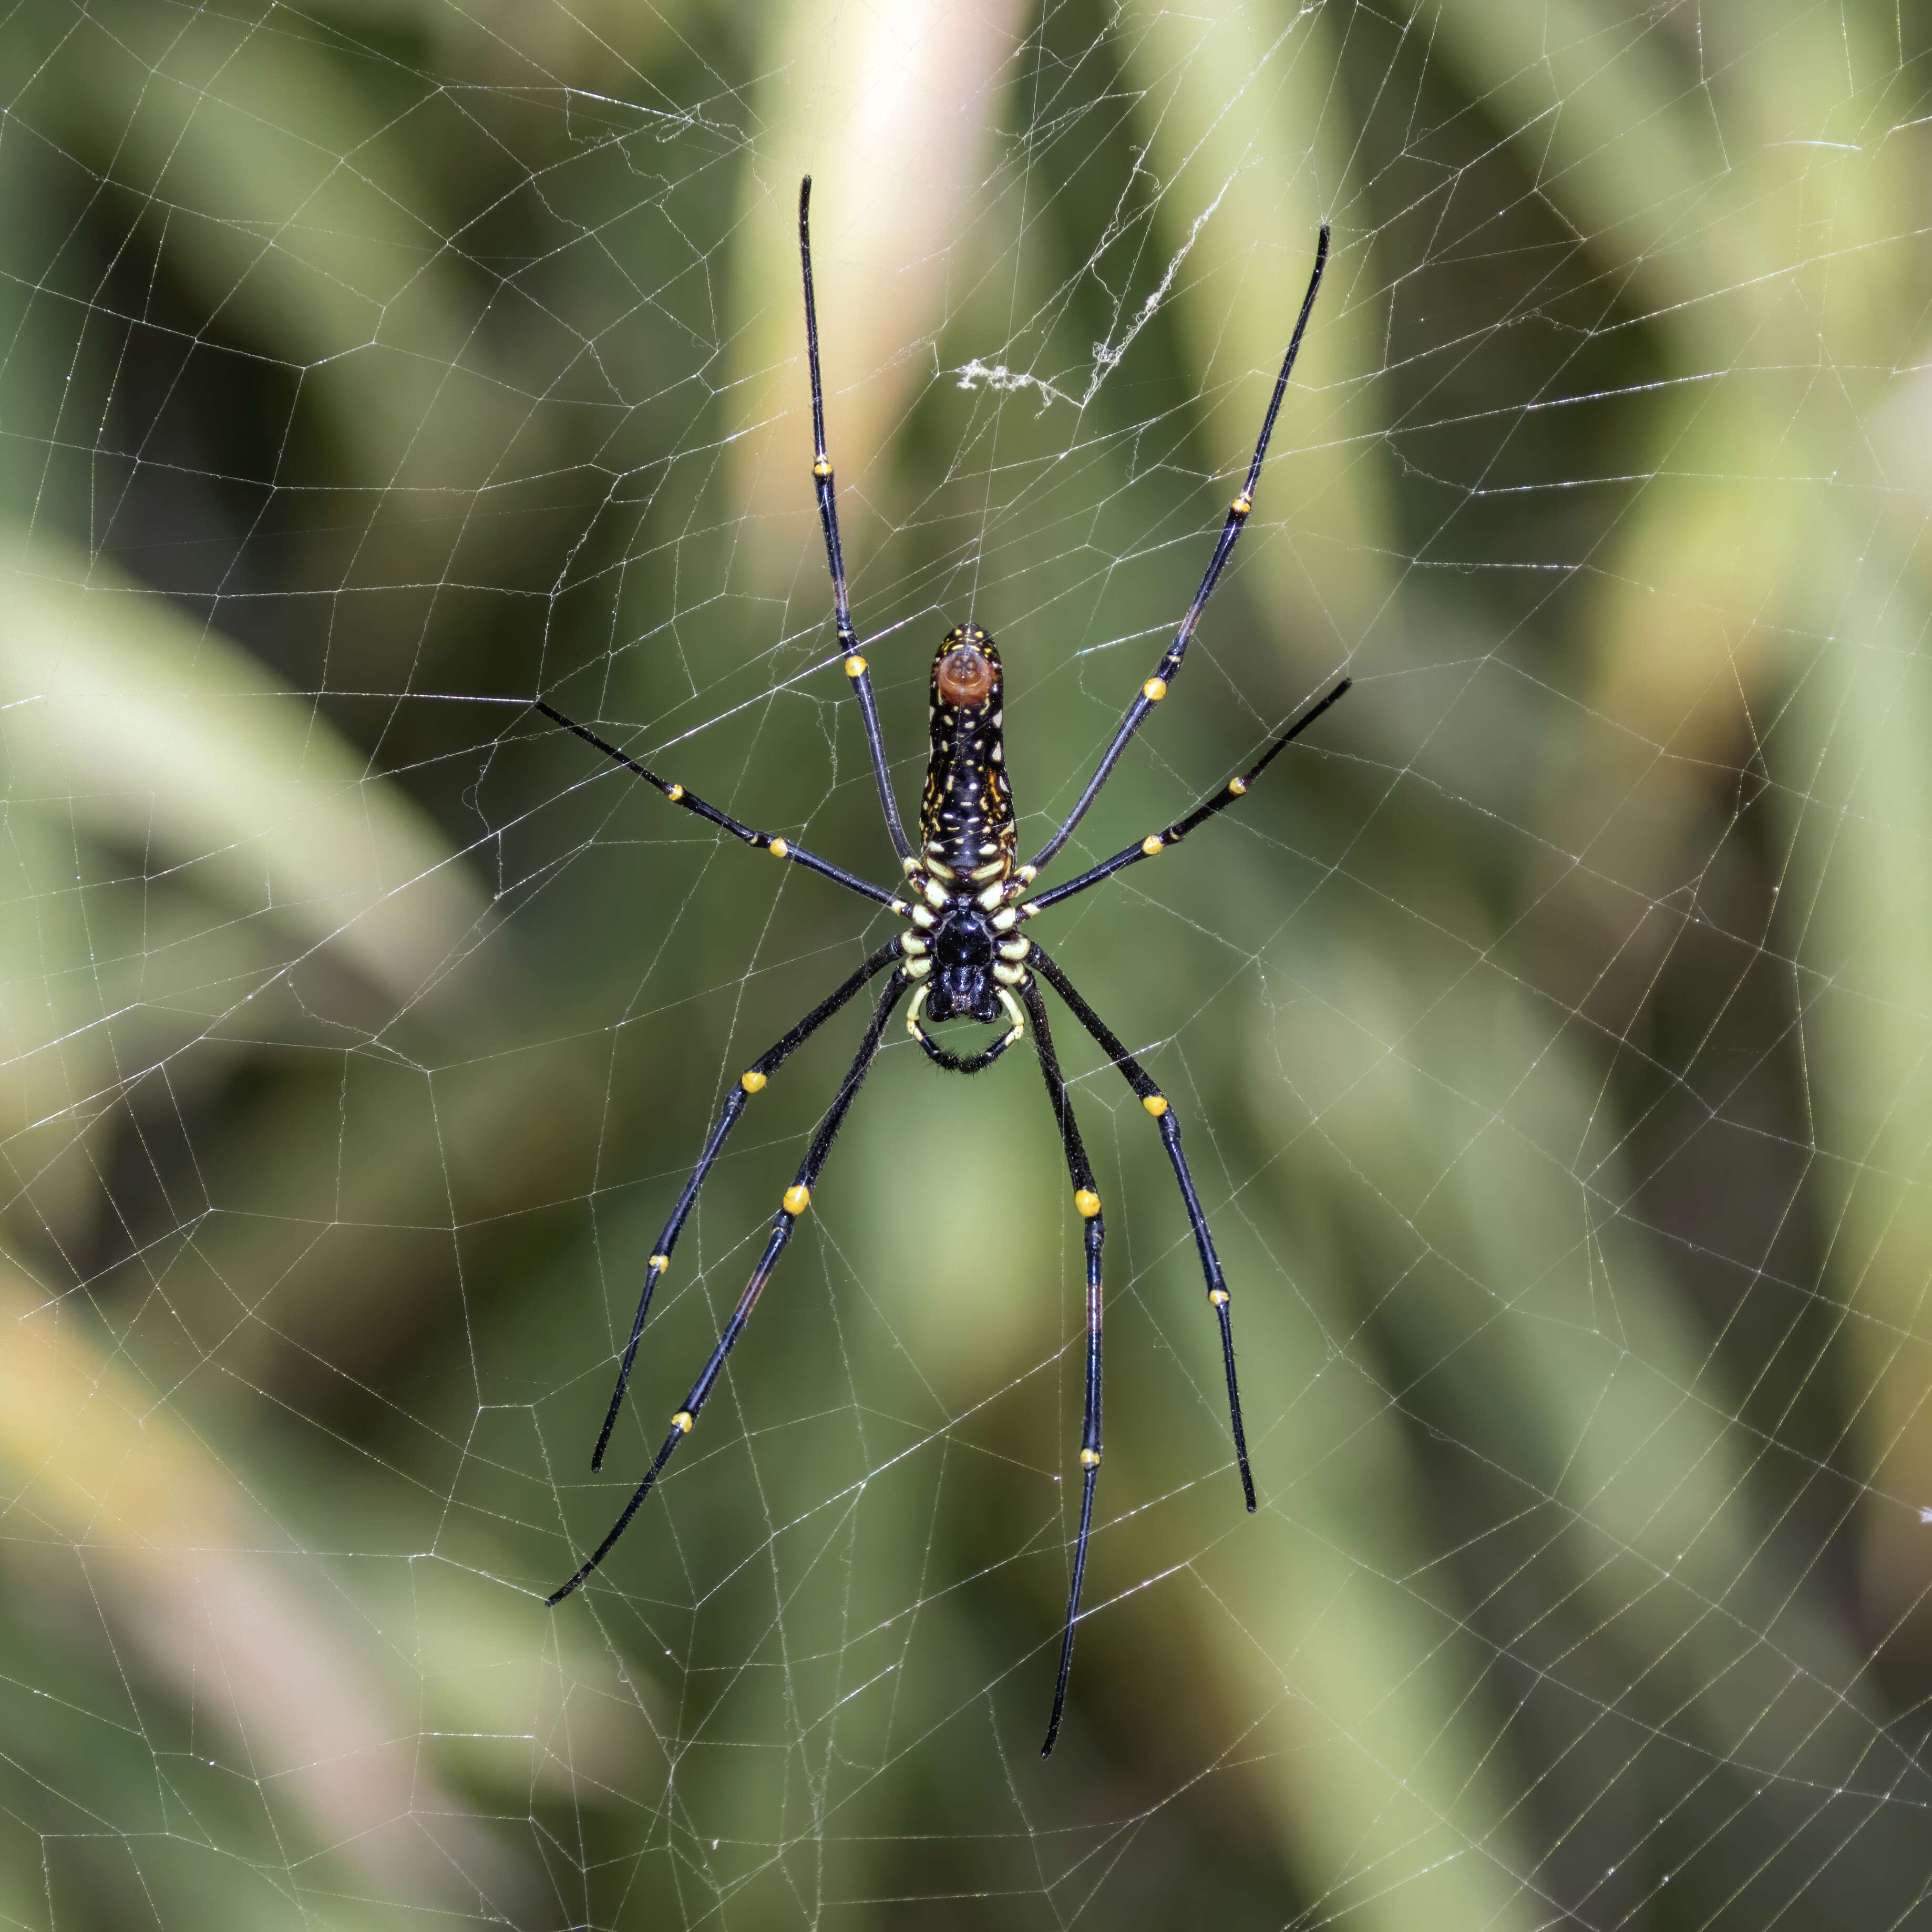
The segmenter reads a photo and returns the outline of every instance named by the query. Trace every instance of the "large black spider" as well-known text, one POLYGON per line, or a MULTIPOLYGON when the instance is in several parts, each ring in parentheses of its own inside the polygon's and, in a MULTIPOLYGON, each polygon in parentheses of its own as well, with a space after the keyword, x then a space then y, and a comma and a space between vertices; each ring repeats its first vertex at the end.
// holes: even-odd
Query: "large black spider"
POLYGON ((948 632, 931 668, 930 755, 916 852, 904 831, 890 780, 870 674, 851 624, 824 411, 809 237, 809 176, 800 187, 799 225, 815 446, 813 470, 846 674, 856 693, 886 826, 904 866, 908 897, 898 898, 786 839, 753 830, 644 766, 544 702, 537 708, 682 806, 746 842, 830 879, 908 922, 741 1075, 650 1257, 634 1320, 591 1466, 600 1469, 626 1394, 652 1294, 710 1169, 749 1100, 800 1046, 882 972, 892 969, 854 1060, 784 1196, 764 1252, 720 1339, 641 1482, 594 1553, 548 1601, 554 1606, 597 1569, 633 1519, 679 1444, 692 1430, 794 1232, 898 1003, 914 988, 906 1024, 928 1055, 943 1069, 969 1075, 984 1070, 1023 1036, 1029 1021, 1084 1228, 1088 1334, 1080 1522, 1052 1708, 1042 1756, 1051 1753, 1064 1710, 1101 1450, 1102 1207, 1034 976, 1043 977, 1126 1078, 1159 1126, 1184 1199, 1220 1328, 1237 1460, 1249 1512, 1256 1508, 1237 1385, 1227 1286, 1185 1158, 1174 1112, 1154 1082, 1046 952, 1019 931, 1023 922, 1178 842, 1240 796, 1282 751, 1349 688, 1346 678, 1280 736, 1256 763, 1180 820, 1048 892, 1024 896, 1088 812, 1130 740, 1169 688, 1251 507, 1263 460, 1322 280, 1330 247, 1330 229, 1322 226, 1312 274, 1241 490, 1233 500, 1204 577, 1176 635, 1130 706, 1073 809, 1030 862, 1016 867, 1016 830, 1004 760, 1001 662, 992 637, 970 622, 948 632), (958 1056, 935 1043, 921 1022, 1000 1022, 1007 1028, 982 1052, 958 1056))

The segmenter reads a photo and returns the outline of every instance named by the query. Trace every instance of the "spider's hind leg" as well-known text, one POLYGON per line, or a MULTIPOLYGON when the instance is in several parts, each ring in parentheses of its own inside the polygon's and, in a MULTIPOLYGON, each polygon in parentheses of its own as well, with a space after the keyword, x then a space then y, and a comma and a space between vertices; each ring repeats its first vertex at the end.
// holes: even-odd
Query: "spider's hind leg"
POLYGON ((679 1443, 692 1430, 810 1199, 811 1193, 860 1086, 876 1058, 884 1028, 909 984, 902 970, 895 971, 877 1005, 860 1048, 830 1109, 824 1118, 776 1215, 765 1250, 710 1358, 672 1421, 667 1438, 617 1520, 594 1552, 570 1579, 545 1600, 552 1607, 578 1588, 601 1564, 641 1507, 679 1443))
POLYGON ((806 1040, 844 1006, 876 975, 902 956, 898 938, 874 952, 850 976, 751 1065, 735 1084, 686 1186, 653 1248, 608 1408, 590 1462, 593 1472, 599 1471, 623 1403, 655 1287, 668 1266, 681 1230, 731 1130, 750 1099, 806 1040))
POLYGON ((1084 1223, 1087 1285, 1088 1342, 1081 1464, 1083 1480, 1080 1522, 1054 1694, 1042 1756, 1051 1754, 1060 1726, 1070 1676, 1075 1632, 1089 1543, 1097 1473, 1102 1457, 1102 1321, 1101 1266, 1104 1225, 1093 1170, 1078 1130, 1054 1046, 1043 1001, 1030 978, 1018 988, 1031 1022, 1036 1049, 1060 1134, 1075 1193, 1075 1203, 1084 1223))
POLYGON ((1118 1038, 1072 985, 1060 968, 1036 944, 1029 958, 1133 1088, 1146 1112, 1156 1120, 1186 1207, 1205 1280, 1208 1300, 1218 1317, 1234 1445, 1247 1511, 1254 1514, 1257 1506, 1246 1442, 1232 1342, 1229 1292, 1208 1225, 1183 1151, 1178 1120, 1166 1096, 1118 1038))

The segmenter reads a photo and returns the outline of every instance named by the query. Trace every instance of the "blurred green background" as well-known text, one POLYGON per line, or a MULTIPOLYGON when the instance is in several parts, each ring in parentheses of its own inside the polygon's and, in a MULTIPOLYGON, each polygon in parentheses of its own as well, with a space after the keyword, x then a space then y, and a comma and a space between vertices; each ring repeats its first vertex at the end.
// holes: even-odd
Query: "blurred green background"
POLYGON ((1901 1928, 1932 1923, 1932 106, 1924 16, 1885 0, 31 2, 0 21, 0 1926, 1901 1928), (1336 254, 1252 523, 1190 664, 1082 831, 1072 862, 1166 822, 1346 668, 1348 702, 1185 853, 1069 908, 1041 937, 1147 1062, 1184 1123, 1234 1290, 1261 1506, 1246 1517, 1226 1442, 1214 1329, 1163 1159, 1124 1084, 1059 1028, 1108 1207, 1108 1454, 1068 1723, 1036 1758, 1064 1598, 1079 1418, 1079 1252, 1055 1136, 1020 1054, 970 1083, 889 1045, 778 1276, 708 1414, 599 1577, 553 1613, 544 1596, 603 1533, 741 1286, 856 1014, 774 1080, 716 1168, 647 1336, 604 1474, 586 1467, 641 1266, 739 1069, 891 929, 796 871, 722 846, 544 725, 542 694, 732 811, 890 875, 817 547, 792 220, 799 174, 814 205, 832 451, 854 597, 910 811, 938 635, 969 614, 999 637, 1024 838, 1066 805, 1186 604, 1260 416, 1318 222, 1336 254))

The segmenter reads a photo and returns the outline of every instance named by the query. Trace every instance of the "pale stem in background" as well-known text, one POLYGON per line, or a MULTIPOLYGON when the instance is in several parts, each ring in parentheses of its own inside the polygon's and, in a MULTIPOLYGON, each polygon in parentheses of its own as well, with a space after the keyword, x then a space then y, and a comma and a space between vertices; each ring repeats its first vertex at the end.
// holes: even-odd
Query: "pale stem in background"
MULTIPOLYGON (((766 132, 745 176, 746 212, 734 234, 734 280, 743 324, 730 333, 733 362, 733 495, 758 532, 742 556, 762 588, 797 586, 796 622, 805 622, 818 596, 830 614, 830 590, 800 569, 824 573, 811 486, 812 440, 795 216, 800 178, 813 176, 814 251, 830 458, 838 479, 849 568, 859 570, 877 531, 867 507, 891 514, 876 495, 890 473, 890 448, 908 402, 934 375, 932 341, 961 292, 952 278, 970 254, 971 205, 988 166, 1013 53, 1030 10, 1012 0, 968 5, 926 0, 862 10, 818 0, 783 13, 758 105, 766 132)), ((862 634, 869 621, 860 591, 854 609, 862 634)))

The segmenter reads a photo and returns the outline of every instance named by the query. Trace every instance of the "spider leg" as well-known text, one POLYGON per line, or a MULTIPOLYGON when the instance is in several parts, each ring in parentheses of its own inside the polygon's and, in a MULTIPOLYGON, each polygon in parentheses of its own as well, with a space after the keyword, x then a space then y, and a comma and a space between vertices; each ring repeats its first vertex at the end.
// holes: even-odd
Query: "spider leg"
POLYGON ((1022 918, 1030 917, 1106 879, 1129 866, 1156 855, 1179 841, 1210 817, 1238 802, 1281 752, 1346 693, 1353 680, 1344 677, 1332 691, 1304 713, 1271 745, 1258 762, 1244 775, 1233 779, 1179 821, 1126 848, 1073 879, 1037 896, 1022 908, 1022 918))
POLYGON ((902 956, 896 938, 874 953, 846 980, 754 1062, 735 1083, 694 1168, 651 1253, 633 1324, 623 1353, 614 1389, 591 1461, 592 1472, 598 1471, 622 1408, 654 1289, 668 1265, 681 1229, 728 1135, 752 1096, 800 1046, 840 1010, 881 970, 902 956))
POLYGON ((1256 1506, 1238 1385, 1230 1315, 1230 1297, 1210 1229, 1183 1151, 1178 1119, 1168 1101, 1128 1049, 1073 986, 1057 964, 1036 945, 1029 953, 1029 963, 1051 984, 1072 1015, 1100 1046, 1141 1099, 1143 1107, 1156 1121, 1185 1204, 1205 1279, 1209 1301, 1218 1316, 1234 1444, 1247 1510, 1254 1514, 1256 1506))
POLYGON ((836 632, 847 674, 856 694, 886 829, 902 862, 913 856, 892 790, 867 660, 859 653, 850 610, 836 506, 833 473, 827 454, 808 218, 811 176, 801 180, 798 219, 814 436, 814 460, 812 471, 834 595, 836 632))
POLYGON ((1019 876, 1028 880, 1059 852, 1096 798, 1124 749, 1176 676, 1209 599, 1250 513, 1264 458, 1324 272, 1330 248, 1330 230, 1325 222, 1320 230, 1315 264, 1296 324, 1274 389, 1243 488, 1229 506, 1219 539, 1196 596, 1172 644, 1132 703, 1094 774, 1067 818, 1019 876))
POLYGON ((792 842, 748 826, 688 790, 682 784, 662 778, 582 724, 577 723, 544 701, 537 700, 536 709, 660 791, 668 800, 725 830, 749 845, 763 848, 773 856, 794 862, 902 916, 910 911, 909 905, 887 892, 829 862, 792 842))
POLYGON ((1101 1262, 1105 1227, 1093 1171, 1082 1139, 1053 1044, 1044 1003, 1030 979, 1018 989, 1031 1021, 1035 1046, 1075 1187, 1075 1204, 1084 1221, 1087 1285, 1088 1343, 1082 1451, 1083 1487, 1079 1528, 1052 1708, 1041 1756, 1050 1755, 1061 1722, 1070 1674, 1076 1622, 1090 1538, 1096 1483, 1102 1454, 1102 1327, 1101 1262))
POLYGON ((706 1364, 673 1419, 667 1438, 619 1517, 592 1555, 568 1581, 545 1600, 552 1607, 575 1590, 597 1569, 634 1519, 680 1441, 690 1432, 810 1200, 811 1192, 856 1093, 876 1056, 886 1025, 909 983, 902 970, 895 971, 877 1005, 858 1052, 830 1109, 824 1118, 774 1220, 765 1250, 706 1364))

